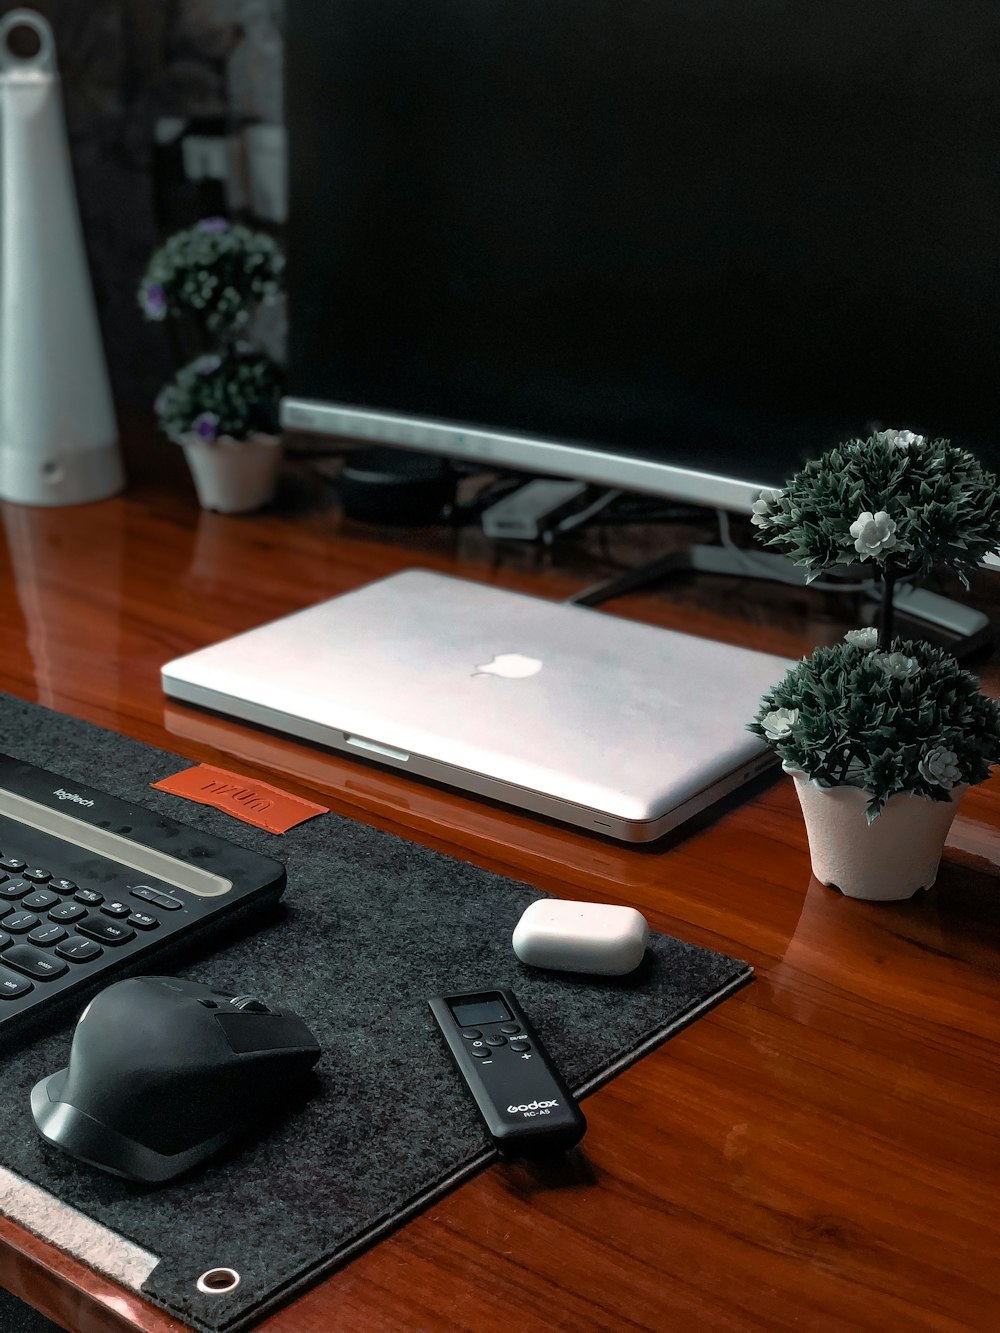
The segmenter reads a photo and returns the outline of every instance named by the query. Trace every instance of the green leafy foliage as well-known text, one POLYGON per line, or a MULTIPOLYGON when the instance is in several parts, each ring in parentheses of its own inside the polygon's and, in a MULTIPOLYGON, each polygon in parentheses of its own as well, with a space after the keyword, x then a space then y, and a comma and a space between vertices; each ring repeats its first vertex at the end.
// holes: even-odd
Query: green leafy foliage
POLYGON ((152 255, 138 290, 139 305, 148 319, 159 321, 170 315, 189 314, 210 333, 221 339, 231 339, 247 326, 257 306, 278 300, 281 293, 285 258, 272 236, 220 218, 209 218, 171 235, 152 255))
POLYGON ((238 349, 223 355, 201 356, 183 366, 157 396, 155 410, 159 426, 170 439, 179 442, 192 435, 207 444, 224 435, 243 441, 256 432, 274 432, 277 428, 277 406, 282 392, 283 380, 281 369, 264 355, 238 349))
POLYGON ((760 540, 806 568, 809 582, 834 566, 870 561, 884 573, 922 578, 936 570, 954 572, 967 585, 967 571, 976 567, 986 553, 1000 551, 1000 483, 972 454, 943 439, 928 440, 909 431, 884 430, 866 439, 853 439, 807 463, 780 492, 765 494, 753 509, 760 540), (867 516, 868 522, 851 529, 867 516))
POLYGON ((948 800, 953 785, 984 782, 992 764, 1000 762, 1000 705, 980 692, 978 680, 946 652, 922 642, 893 640, 889 653, 878 649, 874 631, 852 631, 849 642, 820 648, 791 668, 783 679, 764 695, 749 729, 765 739, 787 768, 801 770, 819 787, 854 786, 869 793, 867 816, 870 823, 894 793, 910 793, 938 801, 948 800))

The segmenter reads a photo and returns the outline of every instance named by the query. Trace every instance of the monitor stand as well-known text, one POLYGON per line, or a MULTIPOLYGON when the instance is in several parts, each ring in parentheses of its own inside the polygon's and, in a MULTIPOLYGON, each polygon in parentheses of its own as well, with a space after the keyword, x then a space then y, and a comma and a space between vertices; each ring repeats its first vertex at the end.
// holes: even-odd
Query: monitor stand
MULTIPOLYGON (((808 587, 802 569, 783 556, 764 552, 749 552, 734 546, 696 544, 684 550, 669 553, 621 575, 590 587, 568 599, 576 604, 591 607, 681 574, 696 572, 787 583, 802 588, 808 587)), ((946 648, 957 657, 965 659, 993 643, 993 624, 985 614, 941 595, 908 585, 896 585, 893 596, 894 617, 899 637, 916 637, 946 648)), ((878 601, 878 589, 872 588, 872 599, 878 601)), ((851 587, 845 580, 845 592, 851 587)))

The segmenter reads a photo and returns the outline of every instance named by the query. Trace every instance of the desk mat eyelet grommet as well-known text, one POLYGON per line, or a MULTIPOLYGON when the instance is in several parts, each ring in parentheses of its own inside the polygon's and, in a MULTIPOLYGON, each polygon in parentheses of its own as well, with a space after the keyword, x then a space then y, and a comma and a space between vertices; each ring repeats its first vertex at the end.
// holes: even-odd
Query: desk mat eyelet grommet
POLYGON ((751 969, 741 961, 655 933, 639 973, 619 979, 536 973, 516 960, 509 940, 527 903, 545 895, 527 886, 328 811, 279 837, 239 823, 209 806, 189 805, 149 786, 189 760, 12 697, 0 694, 0 749, 285 862, 289 878, 280 913, 235 939, 216 943, 170 967, 171 973, 284 1002, 307 1021, 323 1047, 314 1094, 280 1121, 186 1176, 153 1188, 131 1184, 70 1159, 42 1141, 30 1117, 29 1094, 34 1082, 65 1064, 74 1018, 6 1054, 0 1099, 7 1129, 0 1143, 0 1168, 54 1208, 31 1207, 17 1219, 203 1333, 233 1333, 254 1323, 497 1159, 426 1007, 429 995, 502 987, 516 993, 567 1081, 579 1096, 592 1091, 751 979, 751 969), (223 1268, 239 1273, 239 1284, 221 1294, 198 1289, 199 1277, 223 1268), (405 1143, 390 1172, 384 1170, 384 1143, 405 1143), (150 1253, 156 1266, 119 1263, 115 1240, 123 1256, 150 1253), (32 1222, 60 1211, 65 1225, 32 1222), (441 1121, 441 1106, 464 1109, 441 1121))
POLYGON ((195 1284, 196 1290, 210 1296, 219 1296, 231 1293, 240 1285, 241 1275, 232 1268, 212 1268, 201 1274, 195 1284))

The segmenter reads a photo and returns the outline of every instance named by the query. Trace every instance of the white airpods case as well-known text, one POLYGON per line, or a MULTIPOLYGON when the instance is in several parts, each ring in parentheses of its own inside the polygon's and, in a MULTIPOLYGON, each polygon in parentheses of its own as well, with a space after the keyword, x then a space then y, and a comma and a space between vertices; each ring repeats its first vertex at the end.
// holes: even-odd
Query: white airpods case
POLYGON ((630 907, 553 899, 540 899, 529 905, 515 927, 512 939, 514 952, 521 961, 533 966, 558 970, 607 975, 623 975, 635 969, 643 957, 649 937, 649 925, 640 912, 630 907))

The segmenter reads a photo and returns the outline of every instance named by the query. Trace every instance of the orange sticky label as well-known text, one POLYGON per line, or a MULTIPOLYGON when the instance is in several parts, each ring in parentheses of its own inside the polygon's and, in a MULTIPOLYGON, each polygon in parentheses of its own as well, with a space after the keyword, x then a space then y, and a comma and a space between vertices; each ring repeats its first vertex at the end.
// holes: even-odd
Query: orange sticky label
POLYGON ((206 764, 200 764, 151 784, 155 788, 216 808, 258 828, 274 833, 283 833, 298 824, 326 812, 326 807, 295 797, 268 784, 243 777, 206 764))

